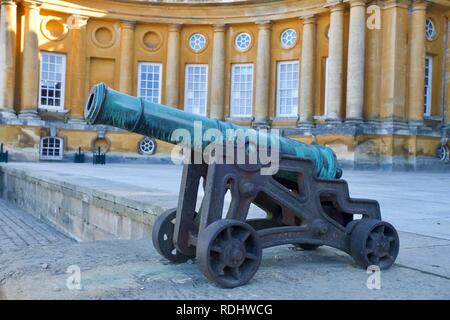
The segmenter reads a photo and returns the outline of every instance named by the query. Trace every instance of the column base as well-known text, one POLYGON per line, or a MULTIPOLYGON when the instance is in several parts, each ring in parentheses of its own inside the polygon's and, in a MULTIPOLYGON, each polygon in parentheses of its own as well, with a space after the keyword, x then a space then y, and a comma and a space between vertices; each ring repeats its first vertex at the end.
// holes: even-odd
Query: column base
POLYGON ((5 108, 4 109, 0 109, 0 118, 17 118, 17 116, 14 111, 13 109, 5 108))
POLYGON ((342 120, 337 118, 326 118, 325 121, 326 124, 331 125, 338 125, 342 124, 342 120))
POLYGON ((344 123, 344 124, 349 125, 359 125, 363 123, 363 119, 361 118, 347 118, 344 123))
POLYGON ((308 130, 314 127, 314 124, 312 122, 308 121, 298 121, 297 124, 297 126, 299 129, 308 130))
POLYGON ((86 124, 86 122, 83 118, 79 117, 69 117, 68 121, 67 122, 67 123, 74 124, 86 124))
POLYGON ((396 130, 401 130, 405 129, 408 130, 409 128, 408 123, 404 120, 397 119, 393 118, 394 119, 382 119, 380 122, 380 127, 381 129, 396 130))
POLYGON ((442 135, 447 135, 445 136, 450 137, 450 124, 448 124, 442 128, 442 135))
POLYGON ((410 120, 408 123, 409 127, 416 128, 420 127, 424 125, 424 122, 420 120, 410 120))
POLYGON ((36 110, 21 110, 20 112, 19 110, 18 118, 21 119, 40 119, 40 118, 36 110))
POLYGON ((260 129, 264 128, 265 129, 271 128, 270 127, 270 125, 268 121, 266 120, 260 119, 252 122, 252 127, 260 129))

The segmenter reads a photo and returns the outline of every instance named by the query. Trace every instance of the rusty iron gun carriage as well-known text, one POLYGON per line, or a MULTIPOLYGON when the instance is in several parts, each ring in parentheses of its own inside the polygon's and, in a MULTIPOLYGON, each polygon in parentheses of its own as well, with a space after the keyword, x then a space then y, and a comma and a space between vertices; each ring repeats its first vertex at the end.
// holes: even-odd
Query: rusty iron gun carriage
MULTIPOLYGON (((336 156, 330 148, 316 144, 310 145, 283 137, 279 137, 279 171, 272 175, 262 174, 263 165, 259 160, 255 163, 239 163, 234 157, 231 161, 191 163, 184 164, 177 208, 170 209, 159 215, 153 226, 152 238, 155 248, 162 256, 171 261, 181 263, 195 258, 202 273, 211 281, 223 287, 236 287, 247 283, 254 275, 259 267, 262 257, 262 249, 287 244, 293 244, 305 250, 313 250, 323 245, 337 248, 352 256, 356 263, 365 268, 373 264, 382 269, 388 269, 394 262, 399 252, 399 237, 394 227, 381 219, 378 201, 350 198, 347 182, 341 178, 342 172, 337 166, 336 156), (248 214, 252 204, 266 212, 266 217, 249 219, 248 214), (231 198, 228 210, 224 212, 225 197, 228 192, 231 198), (203 188, 204 194, 198 209, 199 188, 203 188)), ((223 122, 130 96, 111 89, 102 83, 93 87, 86 103, 85 118, 89 124, 99 124, 112 126, 172 143, 172 134, 177 129, 185 129, 194 136, 194 121, 202 123, 202 130, 215 129, 225 134, 225 130, 248 130, 227 122, 223 122)), ((188 145, 204 150, 207 144, 192 138, 188 145)), ((256 150, 246 146, 247 155, 256 150)), ((233 145, 236 152, 236 141, 227 141, 233 145)), ((255 129, 256 135, 262 135, 261 131, 255 129)), ((225 151, 221 156, 228 157, 225 151)), ((195 150, 190 156, 194 157, 195 150)))

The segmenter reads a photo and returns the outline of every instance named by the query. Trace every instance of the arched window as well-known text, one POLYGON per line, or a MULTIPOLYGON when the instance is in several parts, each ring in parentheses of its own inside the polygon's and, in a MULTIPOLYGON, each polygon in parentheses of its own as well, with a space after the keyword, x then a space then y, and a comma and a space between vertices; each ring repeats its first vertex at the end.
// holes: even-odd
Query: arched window
POLYGON ((48 136, 46 137, 42 137, 40 143, 40 159, 43 160, 62 160, 63 158, 63 147, 64 143, 62 138, 54 136, 48 136))

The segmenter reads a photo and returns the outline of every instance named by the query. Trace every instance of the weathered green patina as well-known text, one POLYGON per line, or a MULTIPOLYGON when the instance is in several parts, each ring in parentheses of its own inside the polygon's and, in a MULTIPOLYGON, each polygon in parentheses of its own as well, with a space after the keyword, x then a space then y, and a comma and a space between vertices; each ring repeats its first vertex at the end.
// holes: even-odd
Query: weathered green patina
MULTIPOLYGON (((190 146, 203 148, 211 142, 202 140, 204 132, 209 129, 216 129, 220 131, 225 139, 227 130, 251 130, 229 123, 190 113, 171 107, 151 102, 119 92, 107 87, 103 82, 93 87, 85 107, 85 119, 90 124, 98 124, 107 125, 149 136, 171 143, 176 143, 171 140, 173 132, 177 129, 184 129, 190 132, 192 139, 190 146), (202 135, 194 134, 194 124, 197 120, 202 123, 202 135)), ((337 176, 337 160, 335 154, 330 148, 316 144, 309 145, 292 139, 281 137, 279 141, 280 153, 295 156, 312 160, 315 165, 318 177, 332 179, 337 176)), ((267 135, 268 142, 271 135, 267 135)), ((264 134, 256 131, 258 135, 264 134)))

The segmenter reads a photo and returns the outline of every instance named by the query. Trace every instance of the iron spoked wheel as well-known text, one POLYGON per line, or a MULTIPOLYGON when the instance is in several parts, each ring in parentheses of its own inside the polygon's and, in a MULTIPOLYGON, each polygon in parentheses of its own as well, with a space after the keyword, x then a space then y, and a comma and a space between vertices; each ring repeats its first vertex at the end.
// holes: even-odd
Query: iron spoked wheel
POLYGON ((450 156, 450 148, 446 145, 441 145, 437 148, 436 152, 436 156, 442 161, 448 161, 450 156))
POLYGON ((215 222, 210 225, 201 232, 198 237, 196 253, 198 265, 202 273, 211 281, 223 287, 232 288, 246 284, 254 275, 259 267, 262 256, 262 247, 257 232, 248 224, 237 220, 223 219, 215 222))
POLYGON ((393 226, 387 222, 373 219, 363 219, 356 224, 351 236, 350 243, 351 255, 359 265, 365 268, 371 265, 377 265, 381 269, 387 269, 394 263, 399 251, 399 238, 397 232, 393 226))
POLYGON ((181 263, 185 262, 194 257, 184 255, 177 251, 173 242, 173 238, 175 226, 176 208, 174 208, 165 211, 157 218, 153 227, 152 232, 152 241, 155 248, 161 255, 172 262, 181 263))

